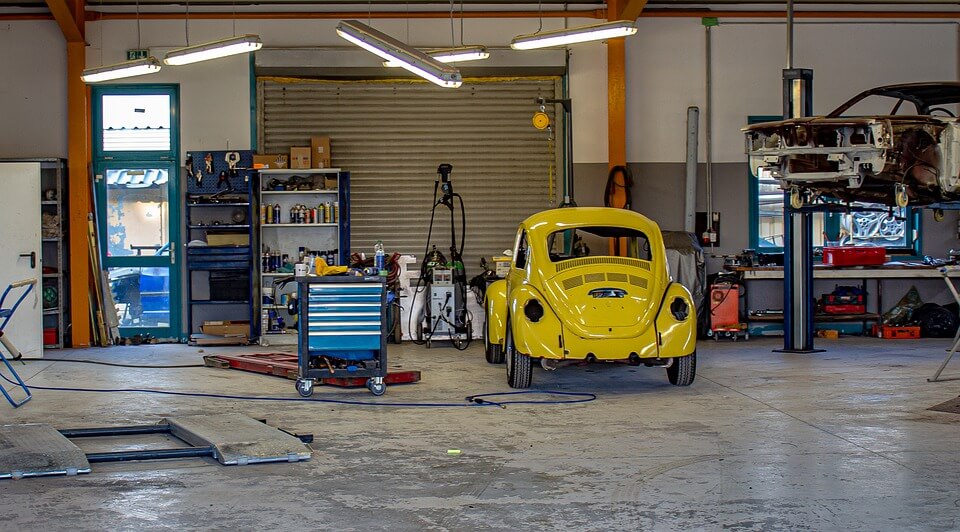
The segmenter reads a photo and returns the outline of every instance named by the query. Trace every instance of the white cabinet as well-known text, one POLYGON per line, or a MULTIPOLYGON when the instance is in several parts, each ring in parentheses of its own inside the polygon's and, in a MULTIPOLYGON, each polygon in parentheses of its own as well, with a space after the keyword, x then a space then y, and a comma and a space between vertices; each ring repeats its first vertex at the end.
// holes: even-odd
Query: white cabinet
POLYGON ((294 326, 297 316, 288 312, 288 302, 296 293, 296 283, 288 282, 293 275, 293 264, 299 261, 301 252, 308 257, 320 256, 337 265, 346 264, 350 253, 349 224, 349 173, 338 168, 321 169, 294 169, 260 170, 259 217, 259 293, 260 339, 262 345, 297 344, 297 335, 294 326))

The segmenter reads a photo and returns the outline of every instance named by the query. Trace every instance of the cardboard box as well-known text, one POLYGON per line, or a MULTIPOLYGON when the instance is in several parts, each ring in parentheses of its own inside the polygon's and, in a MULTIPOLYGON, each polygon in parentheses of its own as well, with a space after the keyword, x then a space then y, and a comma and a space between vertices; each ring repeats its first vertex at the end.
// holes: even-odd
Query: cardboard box
POLYGON ((311 168, 311 147, 290 147, 290 169, 307 169, 311 168))
POLYGON ((249 235, 241 233, 207 233, 206 238, 208 246, 249 246, 249 235))
POLYGON ((286 154, 267 154, 259 155, 255 154, 253 157, 253 165, 255 169, 284 169, 289 168, 289 156, 286 154))
POLYGON ((495 265, 495 275, 501 278, 505 278, 509 272, 510 266, 512 259, 511 257, 501 256, 494 256, 492 258, 495 265))
POLYGON ((324 185, 324 189, 329 190, 338 190, 338 178, 335 176, 324 176, 323 181, 324 185))
POLYGON ((331 151, 330 138, 326 136, 316 136, 311 138, 311 148, 312 168, 331 168, 331 151))
POLYGON ((250 331, 250 323, 247 321, 225 320, 216 320, 214 321, 205 321, 201 327, 201 332, 206 335, 230 337, 234 337, 241 336, 246 337, 250 331))

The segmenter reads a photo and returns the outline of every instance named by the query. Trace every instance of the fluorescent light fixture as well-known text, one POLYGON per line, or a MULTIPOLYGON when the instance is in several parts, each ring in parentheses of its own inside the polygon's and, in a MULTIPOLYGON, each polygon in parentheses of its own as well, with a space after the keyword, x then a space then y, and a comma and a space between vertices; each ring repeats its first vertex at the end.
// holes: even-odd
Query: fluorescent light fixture
POLYGON ((256 51, 262 48, 262 42, 258 35, 245 35, 238 37, 234 37, 208 43, 173 50, 166 54, 163 62, 168 65, 182 65, 234 55, 256 51))
MULTIPOLYGON (((476 45, 474 46, 463 46, 451 48, 434 49, 424 51, 427 55, 443 63, 452 63, 487 59, 490 55, 485 46, 476 45)), ((382 64, 387 67, 400 67, 400 62, 391 60, 382 64)))
POLYGON ((82 71, 81 79, 87 83, 92 83, 147 74, 155 73, 161 70, 161 65, 158 59, 154 55, 146 58, 93 68, 82 71))
POLYGON ((443 63, 434 58, 366 25, 354 20, 341 21, 337 27, 337 33, 346 40, 388 61, 397 61, 401 67, 417 75, 442 87, 451 88, 458 88, 462 83, 462 78, 458 69, 443 63))
POLYGON ((577 43, 629 36, 637 33, 637 28, 634 22, 626 20, 621 20, 578 27, 517 36, 512 40, 511 49, 524 50, 558 46, 577 43))

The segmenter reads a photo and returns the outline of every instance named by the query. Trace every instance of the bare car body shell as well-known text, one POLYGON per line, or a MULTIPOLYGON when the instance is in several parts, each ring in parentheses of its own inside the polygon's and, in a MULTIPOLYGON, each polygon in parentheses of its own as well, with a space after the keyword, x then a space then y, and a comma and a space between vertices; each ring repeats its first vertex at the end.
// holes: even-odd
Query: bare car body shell
POLYGON ((960 200, 960 125, 952 110, 944 107, 960 103, 960 82, 927 82, 884 86, 862 92, 826 116, 801 118, 756 124, 743 128, 751 172, 758 176, 765 173, 779 181, 785 190, 807 190, 847 201, 860 201, 890 205, 925 205, 960 200), (865 99, 878 96, 889 98, 893 104, 891 114, 845 117, 844 113, 865 99), (915 110, 916 114, 897 114, 902 109, 915 110))

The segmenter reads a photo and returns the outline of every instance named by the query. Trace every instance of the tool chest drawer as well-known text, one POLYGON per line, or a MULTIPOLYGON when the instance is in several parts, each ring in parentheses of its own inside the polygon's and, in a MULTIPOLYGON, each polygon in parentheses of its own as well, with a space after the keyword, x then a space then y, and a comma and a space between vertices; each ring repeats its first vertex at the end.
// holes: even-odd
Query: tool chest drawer
POLYGON ((301 290, 304 303, 304 318, 301 322, 301 343, 310 353, 319 352, 335 353, 339 357, 352 359, 375 358, 375 352, 380 349, 383 335, 385 286, 382 279, 377 277, 341 277, 316 277, 302 283, 301 290), (363 351, 367 353, 347 353, 351 351, 363 351))

